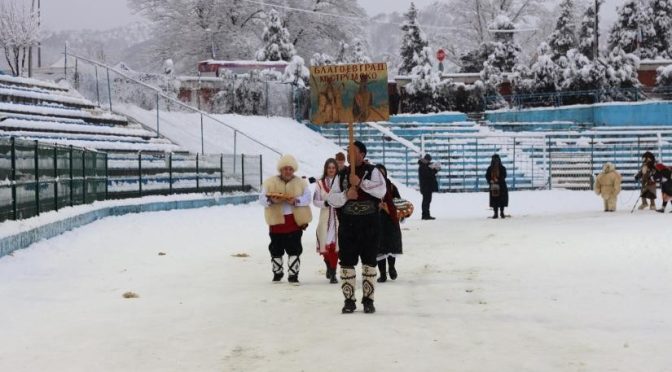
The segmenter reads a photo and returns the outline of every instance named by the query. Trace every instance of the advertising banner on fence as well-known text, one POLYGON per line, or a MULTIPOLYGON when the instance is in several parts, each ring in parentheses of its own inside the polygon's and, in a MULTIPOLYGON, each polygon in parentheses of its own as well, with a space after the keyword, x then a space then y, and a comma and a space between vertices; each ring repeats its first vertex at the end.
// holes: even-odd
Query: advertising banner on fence
POLYGON ((338 123, 375 122, 389 120, 389 103, 387 67, 386 63, 316 66, 310 68, 311 112, 311 122, 318 125, 338 123))

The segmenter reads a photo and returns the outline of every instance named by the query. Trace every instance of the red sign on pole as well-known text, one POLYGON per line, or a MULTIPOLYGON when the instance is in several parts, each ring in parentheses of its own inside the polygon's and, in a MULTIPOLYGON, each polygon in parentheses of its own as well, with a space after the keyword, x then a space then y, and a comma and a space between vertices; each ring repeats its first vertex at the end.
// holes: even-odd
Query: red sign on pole
POLYGON ((441 62, 443 62, 444 61, 446 57, 446 53, 445 53, 444 49, 440 49, 437 51, 436 58, 441 62))

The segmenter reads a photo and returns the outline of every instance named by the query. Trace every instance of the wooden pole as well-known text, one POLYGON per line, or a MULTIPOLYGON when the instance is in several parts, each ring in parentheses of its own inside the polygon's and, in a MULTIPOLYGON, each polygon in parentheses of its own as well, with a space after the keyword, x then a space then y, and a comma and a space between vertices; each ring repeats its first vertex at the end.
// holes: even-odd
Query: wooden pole
POLYGON ((356 165, 355 156, 354 141, 355 143, 354 134, 354 125, 352 121, 351 120, 348 124, 349 140, 349 145, 348 149, 350 168, 350 175, 353 176, 356 174, 355 169, 356 165))

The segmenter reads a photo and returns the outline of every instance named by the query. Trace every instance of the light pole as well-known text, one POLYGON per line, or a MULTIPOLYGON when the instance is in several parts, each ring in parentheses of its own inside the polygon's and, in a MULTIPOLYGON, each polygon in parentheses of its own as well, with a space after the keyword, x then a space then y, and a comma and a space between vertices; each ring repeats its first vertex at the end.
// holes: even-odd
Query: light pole
POLYGON ((602 0, 596 0, 594 1, 595 13, 595 20, 594 41, 593 52, 594 60, 598 60, 597 59, 599 55, 599 15, 600 1, 602 0))

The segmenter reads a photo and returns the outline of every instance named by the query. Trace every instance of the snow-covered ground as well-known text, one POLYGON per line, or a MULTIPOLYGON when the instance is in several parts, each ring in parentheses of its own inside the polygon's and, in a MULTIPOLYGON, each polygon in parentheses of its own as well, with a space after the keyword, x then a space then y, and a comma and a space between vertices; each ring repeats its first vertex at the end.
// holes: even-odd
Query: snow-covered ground
POLYGON ((403 225, 405 255, 399 259, 399 279, 376 286, 377 313, 340 314, 342 299, 339 287, 326 282, 322 260, 314 253, 314 223, 305 235, 300 287, 272 283, 262 208, 255 205, 145 214, 106 219, 0 259, 0 371, 66 370, 71 371, 343 371, 657 371, 669 371, 672 361, 671 267, 667 230, 671 216, 645 211, 629 214, 635 195, 624 191, 616 214, 601 213, 601 201, 589 192, 548 191, 511 193, 511 220, 488 220, 487 193, 436 195, 432 209, 437 221, 420 221, 416 216, 403 225), (134 291, 140 298, 123 299, 123 292, 134 291))
MULTIPOLYGON (((318 176, 322 174, 323 161, 342 150, 335 144, 317 133, 289 118, 233 115, 214 115, 217 119, 282 153, 291 153, 297 158, 300 167, 299 174, 309 176, 318 176)), ((200 115, 192 113, 160 111, 160 133, 191 152, 202 152, 200 115)), ((203 123, 204 142, 203 147, 206 154, 234 154, 234 137, 233 130, 206 117, 203 123)), ((235 150, 237 154, 263 155, 264 175, 269 176, 275 173, 276 165, 279 155, 238 134, 235 143, 235 150)), ((148 111, 133 105, 117 105, 116 110, 135 119, 150 128, 156 128, 156 111, 148 111)))

